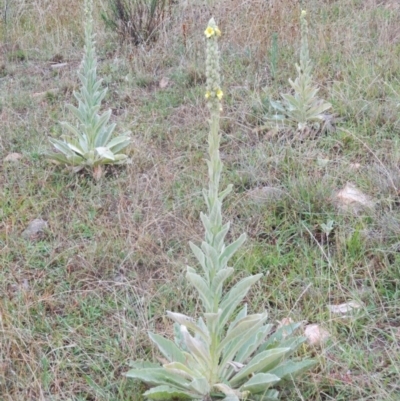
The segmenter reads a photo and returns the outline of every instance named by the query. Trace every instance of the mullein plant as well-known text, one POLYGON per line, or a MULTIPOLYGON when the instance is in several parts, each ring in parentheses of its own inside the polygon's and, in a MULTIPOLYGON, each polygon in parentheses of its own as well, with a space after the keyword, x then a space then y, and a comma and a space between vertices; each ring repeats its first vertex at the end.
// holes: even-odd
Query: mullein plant
POLYGON ((294 82, 289 78, 289 82, 294 92, 293 94, 280 94, 284 101, 276 101, 268 100, 275 113, 267 115, 265 128, 292 129, 294 128, 300 132, 304 132, 308 130, 314 130, 318 131, 322 129, 326 123, 329 123, 331 115, 324 113, 331 108, 331 104, 319 99, 317 96, 319 89, 313 85, 312 69, 313 67, 309 56, 308 35, 308 28, 305 9, 303 10, 300 17, 301 37, 300 64, 295 65, 298 75, 294 82))
POLYGON ((271 387, 313 366, 314 362, 309 360, 288 359, 305 340, 303 337, 291 337, 300 324, 290 324, 275 330, 272 324, 267 323, 268 313, 248 314, 247 305, 242 302, 251 287, 261 278, 261 274, 246 277, 236 283, 227 291, 223 287, 235 272, 227 263, 247 238, 245 233, 228 245, 224 241, 230 227, 230 222, 223 223, 222 210, 223 199, 233 190, 231 185, 220 192, 220 180, 223 167, 219 152, 220 138, 219 125, 223 93, 220 86, 218 39, 221 34, 213 18, 205 31, 207 46, 207 86, 205 95, 211 115, 208 142, 209 157, 208 163, 209 186, 203 191, 208 213, 201 213, 200 218, 205 230, 205 238, 200 247, 190 242, 191 249, 201 267, 202 275, 191 267, 187 267, 186 277, 197 291, 202 305, 203 313, 197 320, 184 314, 168 311, 166 315, 174 321, 174 341, 149 332, 150 339, 158 348, 163 357, 159 359, 163 364, 139 361, 131 362, 131 369, 124 375, 147 383, 151 387, 143 395, 154 400, 191 399, 206 400, 219 399, 234 401, 242 399, 267 400, 277 400, 279 393, 271 387))
POLYGON ((74 92, 74 96, 78 102, 78 107, 67 104, 68 108, 78 120, 78 125, 74 126, 66 121, 61 124, 71 133, 59 139, 50 138, 50 141, 59 152, 48 153, 48 157, 56 163, 70 167, 75 172, 85 169, 90 169, 95 179, 99 179, 102 174, 102 165, 109 164, 122 164, 128 162, 128 156, 120 152, 130 144, 129 131, 118 137, 112 137, 116 124, 109 124, 111 110, 106 111, 102 114, 99 114, 101 103, 107 93, 107 88, 101 88, 102 81, 97 78, 97 63, 93 30, 93 0, 85 0, 84 5, 85 27, 85 44, 83 60, 78 74, 82 85, 79 93, 74 92))

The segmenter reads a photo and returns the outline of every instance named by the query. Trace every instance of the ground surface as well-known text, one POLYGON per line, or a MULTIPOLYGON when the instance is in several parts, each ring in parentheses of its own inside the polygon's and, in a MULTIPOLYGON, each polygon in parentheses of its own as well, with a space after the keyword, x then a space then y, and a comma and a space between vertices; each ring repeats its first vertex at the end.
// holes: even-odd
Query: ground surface
MULTIPOLYGON (((168 14, 156 43, 136 48, 106 29, 97 14, 96 22, 99 74, 109 88, 104 107, 111 108, 119 131, 132 130, 131 166, 111 168, 97 184, 86 174, 71 175, 46 161, 42 153, 50 148, 49 137, 58 137, 63 130, 58 122, 72 118, 64 105, 75 102, 71 93, 78 88, 77 70, 82 56, 83 35, 79 9, 61 1, 27 0, 16 3, 2 32, 0 98, 0 399, 5 401, 50 400, 122 401, 139 400, 142 387, 123 378, 129 359, 154 357, 146 332, 150 329, 169 334, 171 327, 165 316, 166 309, 194 314, 200 305, 184 279, 185 264, 195 265, 187 241, 200 242, 203 235, 198 213, 205 209, 200 191, 206 184, 207 115, 204 98, 204 48, 203 31, 211 14, 208 7, 176 3, 168 14), (48 225, 44 232, 33 236, 21 235, 33 219, 44 219, 48 225), (23 156, 16 161, 4 161, 11 152, 23 156), (64 62, 68 64, 57 69, 51 65, 64 62)), ((320 87, 320 96, 331 103, 339 119, 336 130, 298 141, 289 135, 253 130, 262 123, 264 97, 276 98, 289 90, 288 78, 295 77, 294 63, 298 60, 300 4, 293 1, 222 1, 212 10, 223 33, 220 43, 225 102, 222 125, 223 141, 221 152, 225 166, 223 184, 233 183, 234 190, 225 203, 226 220, 232 220, 231 238, 245 231, 250 236, 234 262, 239 275, 263 272, 266 276, 247 298, 252 310, 269 309, 272 322, 285 318, 319 324, 332 335, 322 348, 306 346, 301 353, 318 358, 318 366, 290 388, 282 389, 282 400, 400 400, 400 191, 400 11, 396 2, 366 0, 302 1, 307 10, 315 81, 320 87), (342 208, 336 194, 349 182, 368 197, 369 206, 342 208), (347 319, 330 311, 327 306, 351 301, 361 306, 347 319)), ((108 3, 99 1, 95 3, 98 14, 108 3)))

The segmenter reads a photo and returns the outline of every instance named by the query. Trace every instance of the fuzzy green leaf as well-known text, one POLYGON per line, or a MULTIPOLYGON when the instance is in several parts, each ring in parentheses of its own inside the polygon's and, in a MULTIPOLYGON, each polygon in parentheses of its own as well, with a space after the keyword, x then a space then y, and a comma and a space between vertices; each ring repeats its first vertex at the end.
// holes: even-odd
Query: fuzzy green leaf
POLYGON ((63 153, 66 157, 71 156, 75 156, 76 154, 69 148, 67 143, 63 141, 51 138, 50 137, 50 141, 56 149, 63 153))
POLYGON ((272 349, 280 345, 281 342, 286 338, 290 336, 300 327, 302 323, 291 323, 289 324, 281 327, 277 329, 275 333, 270 336, 267 340, 260 348, 260 350, 272 349))
POLYGON ((194 394, 188 391, 184 391, 167 385, 161 385, 163 386, 158 386, 150 389, 146 391, 143 395, 150 399, 157 400, 166 400, 166 401, 178 399, 179 400, 191 400, 195 398, 194 394))
POLYGON ((185 326, 181 326, 181 329, 185 343, 192 356, 196 359, 198 363, 202 368, 205 372, 211 365, 211 356, 208 348, 204 342, 200 339, 192 337, 187 330, 185 326))
POLYGON ((193 268, 187 267, 187 271, 186 276, 187 278, 197 290, 202 301, 206 311, 212 311, 213 305, 214 296, 206 282, 201 276, 194 272, 193 268))
MULTIPOLYGON (((268 314, 264 313, 262 314, 257 314, 249 315, 240 320, 227 334, 220 343, 218 347, 217 352, 221 352, 233 341, 238 340, 242 340, 244 336, 247 339, 249 332, 256 332, 263 324, 267 320, 268 314)), ((233 349, 235 353, 242 346, 240 345, 233 349)))
POLYGON ((206 378, 204 377, 200 377, 202 378, 197 378, 192 381, 189 386, 190 388, 194 390, 199 394, 204 396, 205 395, 209 394, 210 390, 210 386, 206 378))
POLYGON ((141 369, 152 368, 160 368, 160 365, 161 364, 148 361, 139 360, 135 360, 133 361, 129 361, 129 366, 133 369, 137 369, 137 370, 141 369))
POLYGON ((195 334, 200 336, 206 344, 210 342, 210 338, 209 333, 200 328, 193 318, 187 316, 179 313, 175 313, 170 311, 167 311, 167 316, 169 317, 173 320, 181 325, 186 327, 192 330, 195 334))
POLYGON ((252 285, 262 277, 262 273, 244 278, 235 285, 230 290, 224 297, 221 302, 220 307, 222 311, 220 326, 225 325, 238 305, 243 299, 249 290, 252 285))
POLYGON ((130 137, 126 135, 121 135, 123 136, 119 136, 112 139, 107 143, 107 147, 114 153, 116 153, 128 146, 130 142, 130 137))
POLYGON ((254 394, 258 393, 263 392, 273 385, 280 381, 279 377, 273 374, 265 373, 258 373, 253 376, 245 383, 240 387, 240 391, 248 391, 254 394))
POLYGON ((233 273, 234 269, 230 267, 221 270, 217 272, 217 273, 212 281, 211 286, 211 291, 215 294, 220 294, 224 283, 233 273))
POLYGON ((244 362, 248 358, 257 350, 260 345, 265 339, 272 329, 274 325, 268 324, 259 329, 255 334, 247 339, 247 340, 238 351, 234 359, 239 362, 244 362))
POLYGON ((249 375, 255 373, 266 371, 272 369, 280 363, 290 350, 290 348, 276 348, 276 349, 264 351, 258 354, 242 369, 229 381, 231 385, 237 385, 245 378, 249 375))
POLYGON ((197 246, 194 243, 190 242, 189 241, 189 245, 196 258, 200 264, 206 274, 208 274, 208 271, 206 267, 205 259, 205 255, 203 251, 197 246))
POLYGON ((98 154, 101 158, 104 158, 113 161, 115 160, 115 157, 112 151, 111 151, 106 147, 97 147, 96 150, 98 154))
POLYGON ((220 310, 216 313, 204 313, 204 317, 205 317, 208 329, 210 333, 216 333, 218 330, 219 325, 219 321, 221 314, 221 310, 220 310))
POLYGON ((312 360, 304 360, 296 362, 288 360, 269 371, 272 374, 274 374, 282 379, 292 378, 315 366, 316 361, 312 360))
POLYGON ((186 390, 189 382, 181 376, 177 374, 160 367, 161 368, 132 369, 124 374, 127 377, 137 379, 142 381, 150 385, 156 386, 161 385, 171 385, 175 386, 180 389, 186 390))
POLYGON ((235 253, 245 241, 247 237, 245 233, 244 233, 240 235, 240 237, 228 246, 225 249, 221 255, 220 254, 219 260, 221 264, 226 265, 226 264, 229 260, 235 253))
POLYGON ((194 371, 184 364, 179 362, 173 362, 163 365, 164 368, 177 374, 180 375, 189 380, 193 380, 196 376, 199 376, 199 372, 195 371, 194 371))
POLYGON ((175 361, 185 363, 185 358, 182 352, 175 344, 175 343, 157 334, 149 332, 148 334, 151 340, 155 343, 162 354, 171 362, 175 361))

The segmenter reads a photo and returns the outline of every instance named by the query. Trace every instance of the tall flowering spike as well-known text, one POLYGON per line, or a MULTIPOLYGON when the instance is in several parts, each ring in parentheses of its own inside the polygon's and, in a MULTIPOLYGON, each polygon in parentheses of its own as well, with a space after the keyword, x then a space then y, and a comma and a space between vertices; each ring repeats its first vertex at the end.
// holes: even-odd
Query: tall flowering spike
POLYGON ((218 39, 221 35, 221 33, 213 18, 211 18, 204 33, 207 39, 206 58, 206 73, 207 79, 206 92, 205 96, 208 101, 208 106, 212 112, 219 112, 221 109, 221 102, 223 95, 220 85, 220 69, 219 60, 218 39))
MULTIPOLYGON (((210 124, 210 129, 208 137, 209 153, 208 167, 209 183, 208 190, 204 190, 204 196, 208 210, 208 214, 202 214, 201 217, 205 230, 205 243, 202 244, 211 252, 210 255, 206 252, 205 262, 206 278, 207 284, 211 287, 214 278, 220 271, 226 268, 226 261, 222 256, 226 247, 224 240, 226 234, 229 227, 229 223, 223 225, 222 210, 222 203, 225 196, 231 191, 232 185, 229 185, 225 190, 220 192, 219 187, 223 165, 221 160, 219 151, 220 141, 219 124, 221 109, 221 102, 223 94, 220 84, 220 72, 218 42, 221 33, 213 18, 209 22, 207 27, 204 33, 206 37, 206 71, 207 81, 206 96, 211 115, 210 124), (212 254, 219 255, 218 262, 211 257, 212 254)), ((213 299, 211 309, 207 309, 207 312, 217 313, 222 289, 221 286, 219 291, 213 299)), ((245 240, 244 233, 231 248, 236 250, 245 240)))
POLYGON ((302 10, 300 18, 301 36, 301 41, 300 62, 300 66, 304 72, 305 68, 306 69, 307 64, 310 64, 309 50, 308 41, 308 26, 307 22, 306 15, 307 14, 305 10, 302 10))
POLYGON ((222 34, 215 22, 214 18, 211 18, 204 33, 206 37, 206 75, 207 79, 205 96, 207 100, 207 104, 211 112, 210 129, 208 140, 209 146, 209 154, 210 160, 208 161, 209 173, 209 188, 205 196, 209 214, 213 216, 214 220, 211 224, 215 227, 211 230, 206 230, 206 239, 212 243, 212 231, 218 231, 217 227, 222 223, 220 202, 218 202, 220 176, 222 169, 222 164, 220 159, 219 150, 220 141, 219 126, 220 113, 222 109, 221 102, 223 94, 220 84, 220 69, 219 58, 218 39, 222 34))

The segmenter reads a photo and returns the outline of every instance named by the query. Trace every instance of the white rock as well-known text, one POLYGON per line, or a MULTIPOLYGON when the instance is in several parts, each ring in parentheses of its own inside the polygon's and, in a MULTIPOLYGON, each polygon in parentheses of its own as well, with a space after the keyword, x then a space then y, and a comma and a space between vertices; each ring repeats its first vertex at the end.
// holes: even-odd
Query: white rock
POLYGON ((318 346, 322 345, 330 336, 330 333, 317 324, 310 324, 305 327, 304 334, 307 339, 309 344, 311 345, 318 346))

